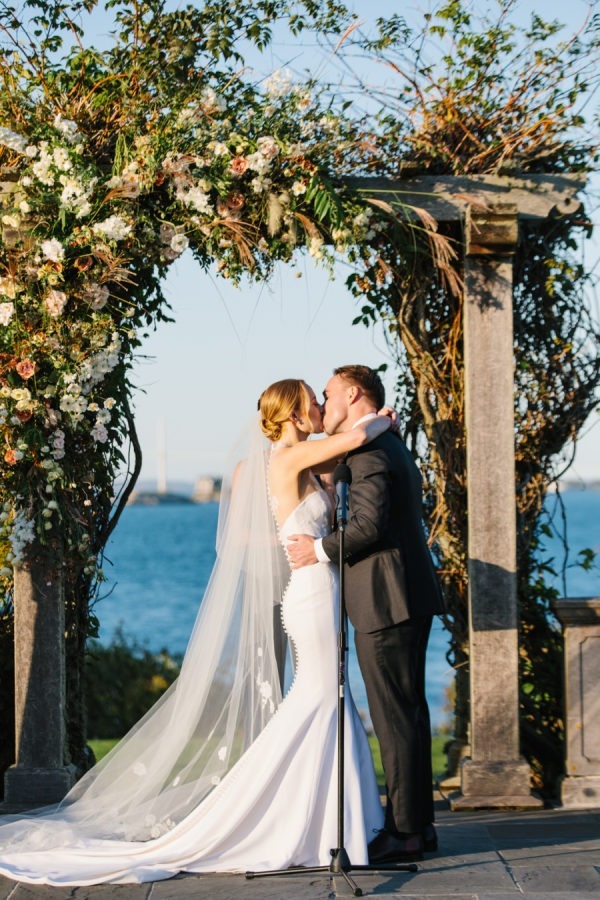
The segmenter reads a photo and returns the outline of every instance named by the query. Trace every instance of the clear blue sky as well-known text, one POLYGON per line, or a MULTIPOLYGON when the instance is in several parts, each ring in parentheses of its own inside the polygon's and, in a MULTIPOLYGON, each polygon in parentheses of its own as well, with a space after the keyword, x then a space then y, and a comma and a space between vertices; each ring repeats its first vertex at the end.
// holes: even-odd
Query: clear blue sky
MULTIPOLYGON (((225 280, 202 273, 187 254, 172 267, 165 288, 173 308, 174 324, 164 324, 147 339, 134 373, 134 381, 142 389, 136 399, 136 420, 144 455, 143 481, 155 480, 157 472, 157 431, 160 418, 166 423, 169 481, 189 481, 202 474, 219 474, 239 426, 252 412, 262 388, 283 377, 304 377, 319 394, 335 365, 358 362, 376 366, 389 358, 382 332, 350 325, 356 313, 355 302, 343 285, 347 270, 340 268, 333 281, 309 259, 298 256, 295 266, 280 267, 268 286, 245 285, 236 290, 225 280)), ((523 15, 536 9, 546 18, 555 17, 573 29, 583 21, 588 4, 584 0, 531 2, 520 3, 523 15)), ((600 428, 593 426, 582 440, 570 476, 600 479, 600 428)), ((432 8, 430 3, 399 7, 396 0, 373 0, 353 4, 358 14, 366 20, 400 11, 410 23, 418 9, 432 8)), ((88 33, 86 43, 104 44, 111 20, 100 12, 94 16, 94 35, 88 33)), ((290 48, 274 45, 267 61, 273 69, 285 64, 290 48)), ((393 374, 387 378, 388 396, 393 397, 393 374)), ((303 69, 303 60, 296 58, 294 68, 303 69)), ((598 256, 597 243, 590 256, 598 256)))

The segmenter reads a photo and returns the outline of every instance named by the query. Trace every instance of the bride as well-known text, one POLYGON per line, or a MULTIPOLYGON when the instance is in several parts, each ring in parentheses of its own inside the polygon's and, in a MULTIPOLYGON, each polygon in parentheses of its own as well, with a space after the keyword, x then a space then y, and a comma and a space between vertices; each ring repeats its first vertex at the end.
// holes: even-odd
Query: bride
MULTIPOLYGON (((25 815, 0 817, 0 874, 25 882, 63 885, 144 882, 167 878, 179 872, 230 872, 330 864, 330 847, 335 846, 337 814, 337 685, 336 658, 338 572, 334 565, 324 562, 290 572, 284 552, 287 537, 293 532, 323 536, 332 529, 332 507, 314 472, 331 470, 337 458, 376 437, 391 425, 383 414, 345 433, 307 442, 309 435, 322 432, 322 412, 313 390, 300 380, 287 379, 269 386, 260 397, 258 421, 251 426, 250 442, 233 461, 229 491, 225 485, 219 516, 217 558, 185 655, 178 680, 108 755, 82 778, 60 804, 25 815), (282 702, 273 631, 273 608, 280 606, 284 628, 293 646, 294 681, 282 702)), ((346 849, 354 864, 367 863, 367 843, 384 822, 367 738, 350 695, 346 702, 345 821, 346 849)))

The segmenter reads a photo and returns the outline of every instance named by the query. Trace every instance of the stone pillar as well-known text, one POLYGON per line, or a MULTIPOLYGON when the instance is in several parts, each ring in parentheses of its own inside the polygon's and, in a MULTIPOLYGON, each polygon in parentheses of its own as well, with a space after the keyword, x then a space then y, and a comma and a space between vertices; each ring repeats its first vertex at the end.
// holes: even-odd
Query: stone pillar
POLYGON ((560 790, 561 802, 564 807, 579 809, 600 808, 600 598, 565 598, 556 603, 556 614, 563 625, 565 645, 565 710, 566 732, 566 774, 561 781, 560 790))
POLYGON ((61 569, 58 563, 38 553, 41 547, 34 548, 34 560, 15 568, 14 595, 16 764, 5 772, 5 806, 39 806, 61 800, 74 782, 72 767, 65 765, 65 662, 64 637, 64 601, 61 569))
POLYGON ((541 801, 530 793, 530 770, 519 749, 518 648, 518 618, 516 584, 516 530, 513 397, 514 387, 512 287, 513 275, 512 255, 518 239, 517 209, 510 204, 499 203, 483 212, 469 211, 466 224, 465 290, 464 303, 465 404, 467 451, 470 650, 470 687, 471 757, 461 763, 461 791, 451 796, 451 809, 506 808, 525 808, 541 806, 541 801))

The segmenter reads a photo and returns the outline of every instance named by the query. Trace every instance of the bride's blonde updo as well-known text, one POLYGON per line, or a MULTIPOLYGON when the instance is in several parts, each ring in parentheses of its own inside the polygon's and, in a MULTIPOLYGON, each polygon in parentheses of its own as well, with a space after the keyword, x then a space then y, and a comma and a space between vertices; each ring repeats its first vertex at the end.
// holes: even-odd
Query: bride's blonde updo
POLYGON ((310 399, 305 382, 298 379, 284 379, 273 384, 266 388, 260 396, 258 406, 260 414, 260 427, 267 438, 273 442, 278 441, 281 437, 284 424, 294 412, 298 412, 302 415, 306 415, 310 407, 310 399))

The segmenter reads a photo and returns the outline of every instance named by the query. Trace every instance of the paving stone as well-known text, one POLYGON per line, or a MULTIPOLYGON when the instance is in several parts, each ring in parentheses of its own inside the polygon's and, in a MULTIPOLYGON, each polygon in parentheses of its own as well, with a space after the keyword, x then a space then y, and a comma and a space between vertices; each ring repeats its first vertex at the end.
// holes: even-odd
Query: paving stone
POLYGON ((507 868, 495 857, 492 861, 487 854, 483 858, 475 856, 468 858, 462 857, 446 857, 421 863, 419 872, 411 876, 410 881, 401 892, 403 896, 407 893, 422 897, 423 895, 441 893, 453 896, 461 895, 478 894, 483 890, 492 891, 517 892, 507 868))
POLYGON ((438 830, 439 851, 436 856, 462 856, 466 854, 470 855, 474 853, 490 852, 494 850, 494 844, 487 830, 480 825, 472 825, 460 823, 453 827, 438 830))
MULTIPOLYGON (((551 894, 551 900, 591 900, 589 893, 574 892, 570 891, 564 892, 559 892, 551 894)), ((478 900, 515 900, 515 894, 482 893, 478 896, 478 900)), ((519 893, 518 896, 526 898, 526 900, 549 900, 547 892, 530 892, 528 891, 524 894, 519 893)))
POLYGON ((542 844, 572 844, 576 842, 595 842, 600 849, 600 828, 596 823, 576 822, 557 822, 545 823, 489 825, 487 829, 489 835, 494 845, 500 849, 508 849, 514 847, 522 848, 542 844))
POLYGON ((548 866, 524 867, 512 865, 511 871, 516 882, 524 894, 531 892, 554 894, 561 891, 579 892, 591 896, 600 894, 600 876, 593 866, 562 867, 548 866))
POLYGON ((556 867, 566 867, 600 865, 600 847, 597 842, 568 843, 542 844, 521 848, 517 847, 513 849, 498 849, 498 855, 509 864, 519 864, 524 865, 528 862, 547 864, 556 867))
POLYGON ((73 896, 74 887, 60 887, 44 885, 32 885, 19 883, 15 887, 14 891, 9 896, 11 900, 70 900, 73 896))
POLYGON ((148 900, 153 888, 152 882, 144 884, 104 884, 78 887, 73 889, 73 900, 148 900))
POLYGON ((208 875, 181 876, 154 884, 149 900, 186 900, 191 897, 206 900, 330 900, 332 893, 329 876, 284 876, 276 878, 246 880, 243 875, 208 875))

